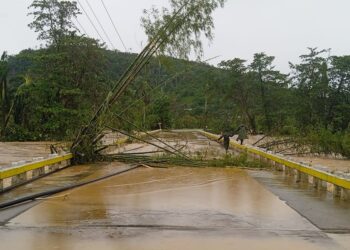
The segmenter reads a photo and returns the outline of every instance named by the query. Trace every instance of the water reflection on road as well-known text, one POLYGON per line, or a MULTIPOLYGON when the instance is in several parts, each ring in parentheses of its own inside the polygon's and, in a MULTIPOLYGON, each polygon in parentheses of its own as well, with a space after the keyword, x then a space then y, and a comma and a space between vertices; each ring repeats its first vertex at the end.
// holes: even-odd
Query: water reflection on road
POLYGON ((10 221, 5 228, 0 229, 0 240, 4 249, 113 249, 254 249, 342 249, 323 233, 252 178, 244 170, 203 168, 175 168, 155 169, 143 168, 71 191, 68 197, 59 197, 45 201, 10 221))

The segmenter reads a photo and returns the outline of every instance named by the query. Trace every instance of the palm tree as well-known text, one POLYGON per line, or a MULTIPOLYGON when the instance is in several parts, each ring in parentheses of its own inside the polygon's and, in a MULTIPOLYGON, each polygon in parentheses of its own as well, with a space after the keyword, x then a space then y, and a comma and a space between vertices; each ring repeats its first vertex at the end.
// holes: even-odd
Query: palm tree
POLYGON ((3 137, 7 121, 6 117, 8 112, 9 107, 8 102, 7 89, 8 73, 9 69, 8 64, 8 56, 6 50, 2 55, 0 61, 0 93, 1 113, 1 124, 2 122, 1 130, 1 134, 3 137))

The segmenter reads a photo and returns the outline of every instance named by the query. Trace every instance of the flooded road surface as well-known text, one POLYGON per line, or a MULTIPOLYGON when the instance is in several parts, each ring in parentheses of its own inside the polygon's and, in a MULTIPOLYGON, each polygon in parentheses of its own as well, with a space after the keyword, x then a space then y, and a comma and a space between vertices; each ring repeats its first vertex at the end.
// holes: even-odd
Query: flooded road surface
POLYGON ((287 202, 287 204, 304 216, 319 228, 325 231, 329 232, 350 233, 350 202, 339 199, 334 199, 331 193, 321 190, 316 189, 307 183, 303 182, 296 182, 295 177, 282 172, 272 171, 249 171, 250 175, 259 181, 266 188, 279 197, 287 202))
MULTIPOLYGON (((236 169, 192 168, 175 168, 161 169, 141 168, 115 177, 70 191, 69 195, 64 197, 58 195, 37 205, 16 217, 0 228, 1 249, 97 249, 101 250, 118 249, 144 249, 148 250, 167 249, 308 249, 345 249, 274 195, 268 191, 245 171, 236 169)), ((336 242, 347 241, 339 238, 336 242)))
MULTIPOLYGON (((343 203, 327 198, 324 193, 315 194, 313 190, 300 186, 268 171, 249 171, 230 168, 181 168, 173 167, 168 169, 141 168, 92 184, 71 190, 13 208, 0 211, 0 249, 82 249, 86 250, 95 249, 103 250, 116 249, 144 249, 148 250, 179 249, 224 249, 350 249, 350 236, 346 234, 349 224, 349 203, 343 203), (324 232, 335 232, 340 228, 343 234, 329 234, 324 232)), ((15 189, 0 196, 0 202, 49 189, 65 186, 104 176, 130 166, 116 162, 76 166, 61 171, 15 189)), ((163 132, 156 135, 173 147, 184 149, 185 153, 204 158, 216 158, 224 154, 224 150, 220 144, 209 140, 198 133, 192 132, 181 133, 163 132)), ((157 151, 157 147, 139 142, 114 147, 113 152, 135 153, 157 151)), ((168 148, 153 138, 145 138, 153 143, 168 148)), ((27 147, 23 153, 13 154, 22 157, 31 151, 27 147)))
MULTIPOLYGON (((7 192, 0 194, 0 203, 15 199, 20 197, 42 192, 56 188, 64 187, 98 178, 118 171, 123 170, 129 167, 129 165, 123 163, 114 162, 110 163, 89 164, 70 167, 54 173, 39 179, 33 182, 27 183, 7 192)), ((1 216, 0 221, 1 223, 1 216)))

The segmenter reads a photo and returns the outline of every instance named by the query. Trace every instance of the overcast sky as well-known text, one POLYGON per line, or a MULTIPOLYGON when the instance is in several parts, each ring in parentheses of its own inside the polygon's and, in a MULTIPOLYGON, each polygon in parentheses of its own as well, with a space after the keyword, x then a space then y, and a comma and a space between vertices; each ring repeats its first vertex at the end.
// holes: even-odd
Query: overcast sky
MULTIPOLYGON (((228 0, 224 8, 215 11, 215 38, 211 44, 204 43, 205 54, 204 59, 220 55, 213 63, 237 57, 250 61, 256 52, 265 52, 276 57, 275 63, 277 68, 285 72, 289 72, 288 61, 297 62, 299 55, 307 52, 306 47, 332 48, 332 55, 341 55, 350 54, 350 36, 349 31, 350 17, 349 13, 350 5, 350 0, 228 0)), ((26 26, 32 20, 27 15, 27 8, 33 0, 1 0, 0 19, 1 34, 0 41, 0 53, 5 50, 12 54, 17 53, 23 49, 30 48, 35 48, 41 43, 36 40, 36 34, 26 26)), ((153 5, 166 7, 168 0, 104 0, 128 49, 134 52, 139 52, 147 40, 140 26, 140 19, 143 9, 149 8, 153 5)), ((89 0, 117 49, 124 51, 123 46, 117 37, 101 4, 101 0, 89 0)), ((89 36, 98 37, 84 14, 79 19, 89 36)), ((80 0, 87 11, 89 10, 85 0, 80 0)), ((94 17, 89 11, 90 17, 94 17)))

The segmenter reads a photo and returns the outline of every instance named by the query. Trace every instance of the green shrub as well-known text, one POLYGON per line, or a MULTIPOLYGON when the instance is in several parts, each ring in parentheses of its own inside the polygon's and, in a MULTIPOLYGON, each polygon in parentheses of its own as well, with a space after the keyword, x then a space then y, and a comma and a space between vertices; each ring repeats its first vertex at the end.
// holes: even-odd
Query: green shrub
POLYGON ((350 132, 346 132, 342 139, 342 145, 341 143, 342 148, 342 152, 345 157, 350 158, 350 132))

